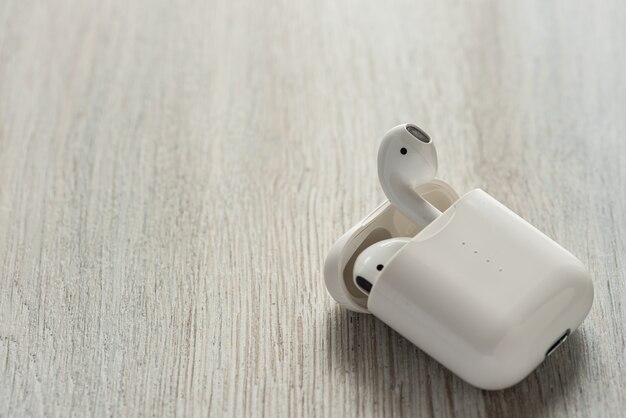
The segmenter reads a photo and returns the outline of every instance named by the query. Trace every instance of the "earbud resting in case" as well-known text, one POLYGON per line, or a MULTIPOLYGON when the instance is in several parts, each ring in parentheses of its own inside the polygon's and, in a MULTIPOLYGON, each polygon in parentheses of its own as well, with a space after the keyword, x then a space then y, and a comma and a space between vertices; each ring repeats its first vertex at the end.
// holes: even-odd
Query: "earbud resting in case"
POLYGON ((432 139, 416 126, 407 124, 393 128, 383 138, 378 157, 379 180, 389 200, 344 234, 331 249, 325 264, 325 279, 328 290, 338 302, 350 309, 375 315, 469 383, 484 389, 502 389, 522 380, 565 340, 582 322, 590 310, 593 298, 592 281, 583 264, 569 252, 482 190, 476 189, 459 198, 449 185, 434 178, 437 170, 437 156, 432 139))

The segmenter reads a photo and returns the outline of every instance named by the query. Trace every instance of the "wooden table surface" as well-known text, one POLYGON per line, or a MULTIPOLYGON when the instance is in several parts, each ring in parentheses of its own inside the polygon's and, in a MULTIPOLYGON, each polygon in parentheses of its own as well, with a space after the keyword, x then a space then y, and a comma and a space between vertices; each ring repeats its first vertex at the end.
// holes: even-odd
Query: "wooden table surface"
POLYGON ((43 1, 5 0, 0 3, 0 416, 305 416, 626 417, 626 279, 625 275, 626 181, 626 4, 617 0, 598 3, 550 2, 268 1, 43 1), (385 130, 408 120, 421 125, 438 143, 440 175, 461 193, 480 186, 570 250, 591 269, 596 293, 591 313, 571 339, 523 382, 505 391, 485 392, 464 383, 376 318, 342 310, 326 292, 322 275, 323 260, 335 239, 384 199, 376 174, 376 151, 385 130))

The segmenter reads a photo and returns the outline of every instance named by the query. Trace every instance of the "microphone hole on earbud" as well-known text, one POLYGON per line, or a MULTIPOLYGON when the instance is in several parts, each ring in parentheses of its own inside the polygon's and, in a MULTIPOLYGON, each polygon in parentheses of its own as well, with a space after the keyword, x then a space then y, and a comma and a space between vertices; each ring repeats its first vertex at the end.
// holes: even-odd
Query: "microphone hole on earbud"
POLYGON ((407 153, 407 149, 403 147, 400 151, 402 155, 406 155, 407 153))
POLYGON ((377 265, 377 270, 380 271, 384 268, 384 265, 380 264, 377 265))

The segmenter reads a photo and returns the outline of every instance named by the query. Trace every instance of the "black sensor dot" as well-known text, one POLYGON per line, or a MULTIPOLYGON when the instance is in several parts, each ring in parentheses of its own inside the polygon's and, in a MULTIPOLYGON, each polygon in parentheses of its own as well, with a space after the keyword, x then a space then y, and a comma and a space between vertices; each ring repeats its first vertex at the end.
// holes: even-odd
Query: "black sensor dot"
POLYGON ((407 153, 407 149, 403 147, 400 151, 402 155, 406 155, 407 153))
POLYGON ((380 264, 378 265, 377 266, 377 270, 380 271, 385 267, 381 264, 380 264))

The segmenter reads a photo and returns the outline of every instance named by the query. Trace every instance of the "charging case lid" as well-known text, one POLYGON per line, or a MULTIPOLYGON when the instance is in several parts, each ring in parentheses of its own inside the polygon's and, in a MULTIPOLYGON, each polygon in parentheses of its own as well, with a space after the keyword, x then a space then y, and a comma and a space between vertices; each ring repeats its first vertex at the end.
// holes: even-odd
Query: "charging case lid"
MULTIPOLYGON (((325 283, 329 293, 341 306, 353 311, 367 313, 367 296, 360 291, 354 284, 352 279, 355 260, 364 249, 381 240, 398 237, 414 237, 421 229, 402 214, 387 200, 380 205, 338 239, 331 249, 325 261, 324 272, 325 283)), ((449 208, 459 197, 458 193, 448 184, 441 180, 435 179, 419 186, 415 189, 422 197, 442 212, 449 208)))

